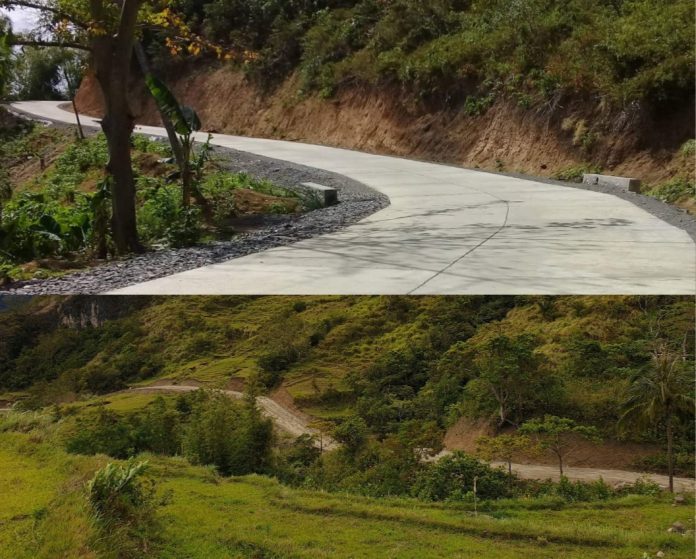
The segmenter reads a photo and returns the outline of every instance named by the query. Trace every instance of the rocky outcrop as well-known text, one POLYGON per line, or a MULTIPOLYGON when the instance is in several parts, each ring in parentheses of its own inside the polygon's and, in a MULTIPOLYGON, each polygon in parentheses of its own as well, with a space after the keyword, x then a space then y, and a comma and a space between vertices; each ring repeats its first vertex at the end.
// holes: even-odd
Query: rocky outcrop
POLYGON ((149 304, 152 298, 148 297, 131 297, 127 298, 100 296, 70 296, 70 297, 58 299, 58 304, 55 309, 59 323, 66 327, 79 329, 99 327, 108 321, 121 318, 149 304))

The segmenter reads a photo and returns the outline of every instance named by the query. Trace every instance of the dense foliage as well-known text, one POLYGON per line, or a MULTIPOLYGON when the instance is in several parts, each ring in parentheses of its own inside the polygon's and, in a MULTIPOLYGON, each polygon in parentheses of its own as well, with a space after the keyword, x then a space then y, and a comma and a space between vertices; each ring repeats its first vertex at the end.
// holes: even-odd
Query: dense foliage
POLYGON ((114 412, 103 409, 93 416, 78 418, 73 434, 68 438, 66 447, 70 452, 84 454, 105 454, 117 458, 128 458, 143 452, 150 452, 166 455, 185 455, 194 463, 214 465, 222 475, 242 475, 250 473, 267 473, 270 466, 270 450, 272 439, 272 426, 269 420, 261 418, 255 406, 238 404, 220 393, 200 391, 180 396, 174 405, 160 397, 142 412, 122 416, 114 412))
POLYGON ((550 102, 558 93, 571 92, 598 96, 613 104, 623 105, 647 99, 653 102, 680 99, 693 91, 694 13, 692 3, 686 0, 617 0, 609 3, 596 0, 540 0, 524 1, 440 0, 425 3, 414 0, 301 0, 295 1, 179 0, 178 4, 192 25, 214 41, 240 46, 255 52, 256 56, 247 67, 251 75, 269 85, 277 82, 298 68, 305 87, 330 95, 341 82, 357 79, 373 82, 396 82, 422 96, 450 103, 466 100, 466 108, 473 113, 484 110, 497 94, 512 94, 521 105, 550 102))
MULTIPOLYGON (((114 253, 111 231, 110 186, 104 171, 108 157, 107 143, 102 133, 79 141, 67 130, 41 127, 19 121, 0 132, 4 141, 0 142, 0 284, 3 276, 23 280, 22 264, 36 260, 61 258, 79 267, 93 257, 104 258, 114 253)), ((184 205, 180 186, 173 181, 177 176, 174 165, 169 163, 170 148, 163 143, 134 135, 132 142, 136 176, 136 215, 139 235, 148 247, 165 246, 178 247, 189 246, 210 238, 228 237, 234 234, 227 226, 227 221, 241 213, 237 199, 238 190, 248 190, 268 197, 263 211, 270 213, 292 213, 300 207, 301 201, 295 194, 266 181, 253 179, 247 175, 230 173, 210 161, 212 148, 205 143, 193 158, 200 168, 196 173, 196 186, 214 209, 206 220, 200 207, 184 205)), ((40 269, 36 278, 48 273, 40 269)))
MULTIPOLYGON (((51 299, 37 299, 31 304, 5 311, 0 326, 0 390, 26 390, 24 406, 36 407, 86 394, 99 394, 121 389, 129 383, 163 375, 170 378, 197 379, 224 384, 232 377, 255 381, 267 389, 280 385, 289 390, 297 404, 322 420, 357 458, 376 441, 387 446, 439 449, 445 430, 463 416, 509 429, 548 414, 596 428, 604 439, 627 438, 664 444, 664 415, 629 431, 619 426, 636 379, 649 379, 655 370, 654 347, 658 344, 680 360, 677 373, 685 378, 693 367, 693 301, 687 298, 619 297, 300 298, 229 298, 154 299, 116 316, 108 303, 95 300, 89 312, 98 314, 99 327, 70 328, 85 312, 76 300, 56 306, 51 299)), ((680 472, 686 470, 693 451, 693 425, 683 407, 672 423, 675 453, 680 472)), ((665 463, 651 465, 663 471, 665 463)))

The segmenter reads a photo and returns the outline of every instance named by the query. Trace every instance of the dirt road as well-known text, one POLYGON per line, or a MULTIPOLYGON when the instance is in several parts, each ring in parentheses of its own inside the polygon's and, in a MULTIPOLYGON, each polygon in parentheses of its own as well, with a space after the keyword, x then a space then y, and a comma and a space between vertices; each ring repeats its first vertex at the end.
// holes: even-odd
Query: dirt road
MULTIPOLYGON (((594 481, 602 479, 611 486, 617 486, 625 483, 632 484, 641 478, 648 479, 666 489, 668 485, 668 476, 656 474, 650 474, 621 470, 578 467, 567 467, 563 468, 565 477, 572 481, 594 481)), ((512 463, 512 469, 521 479, 540 480, 551 479, 559 482, 560 476, 559 470, 556 466, 517 464, 512 463)), ((696 487, 694 479, 686 478, 674 478, 674 487, 676 492, 694 493, 696 487)), ((507 463, 499 462, 492 462, 491 465, 507 469, 507 463)), ((452 453, 448 451, 444 451, 436 457, 436 460, 452 453)))
MULTIPOLYGON (((338 444, 327 435, 309 426, 306 420, 267 397, 260 395, 257 399, 258 405, 264 415, 272 419, 280 429, 295 437, 308 433, 317 439, 317 446, 321 446, 324 450, 331 450, 337 448, 338 444)), ((641 478, 646 478, 651 480, 664 488, 668 488, 668 480, 667 476, 620 470, 573 467, 566 467, 563 474, 572 481, 595 481, 601 478, 610 485, 615 486, 625 483, 633 483, 641 478)), ((541 480, 550 479, 557 481, 561 478, 557 467, 546 465, 533 465, 513 464, 513 471, 518 474, 520 478, 541 480)), ((188 385, 162 385, 134 388, 132 390, 147 392, 190 392, 196 390, 200 387, 188 385)), ((676 492, 694 493, 696 487, 694 479, 686 478, 675 478, 674 483, 676 492)), ((240 392, 231 390, 220 391, 232 398, 239 399, 244 395, 240 392)), ((453 453, 445 450, 433 459, 437 460, 453 453)), ((493 462, 492 466, 502 466, 507 467, 507 463, 493 462)))
MULTIPOLYGON (((316 445, 324 450, 330 450, 337 448, 337 444, 332 438, 309 426, 306 420, 267 397, 260 395, 257 399, 258 407, 265 416, 273 420, 278 428, 295 437, 305 434, 313 435, 316 440, 316 445)), ((130 390, 144 392, 176 392, 183 393, 198 390, 199 386, 183 385, 160 385, 134 388, 130 390)), ((244 396, 242 392, 231 390, 221 390, 219 391, 234 399, 240 399, 244 396)))

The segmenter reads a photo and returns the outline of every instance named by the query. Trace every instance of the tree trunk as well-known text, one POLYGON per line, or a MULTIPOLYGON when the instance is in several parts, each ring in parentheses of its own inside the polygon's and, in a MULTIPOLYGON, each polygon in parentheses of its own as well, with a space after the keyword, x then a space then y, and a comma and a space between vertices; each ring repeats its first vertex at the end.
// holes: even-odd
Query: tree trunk
POLYGON ((191 157, 191 139, 183 141, 183 146, 182 153, 184 157, 181 169, 182 187, 182 204, 185 209, 190 207, 192 184, 192 177, 190 157, 191 157))
MULTIPOLYGON (((102 124, 103 129, 107 138, 109 157, 107 171, 113 176, 112 189, 112 233, 117 251, 121 254, 132 252, 142 252, 142 247, 139 243, 136 224, 135 199, 135 182, 132 168, 131 149, 130 143, 133 126, 133 118, 119 110, 108 110, 102 124)), ((117 106, 121 103, 117 101, 112 104, 117 106)))
POLYGON ((667 439, 667 454, 669 485, 669 492, 674 493, 674 469, 673 446, 673 429, 672 414, 668 412, 666 423, 667 439))
POLYGON ((563 477, 564 475, 564 471, 563 456, 560 452, 556 451, 555 452, 558 458, 560 476, 563 477))
MULTIPOLYGON (((137 16, 140 4, 140 0, 123 0, 121 4, 121 13, 117 36, 101 35, 95 36, 92 41, 92 50, 95 73, 105 100, 105 115, 102 121, 102 127, 107 140, 109 156, 107 171, 113 178, 112 185, 112 234, 117 253, 142 252, 142 246, 138 239, 135 206, 135 183, 132 167, 130 140, 134 124, 128 101, 128 92, 134 35, 137 16)), ((90 3, 95 21, 100 21, 102 17, 103 4, 93 0, 90 3)))
POLYGON ((78 130, 78 136, 80 140, 84 140, 85 138, 78 111, 75 102, 75 100, 74 95, 71 100, 72 105, 74 113, 76 117, 77 126, 78 130))

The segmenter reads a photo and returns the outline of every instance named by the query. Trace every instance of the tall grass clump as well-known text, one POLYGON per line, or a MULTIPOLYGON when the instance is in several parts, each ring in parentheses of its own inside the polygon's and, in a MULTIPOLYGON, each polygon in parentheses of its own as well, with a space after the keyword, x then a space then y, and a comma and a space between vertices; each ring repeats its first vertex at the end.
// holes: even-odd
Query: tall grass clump
POLYGON ((148 462, 136 462, 130 461, 124 465, 110 463, 96 472, 87 485, 88 498, 94 520, 100 537, 96 546, 103 549, 103 556, 124 559, 137 558, 146 556, 152 551, 156 525, 155 483, 142 477, 148 466, 148 462))

